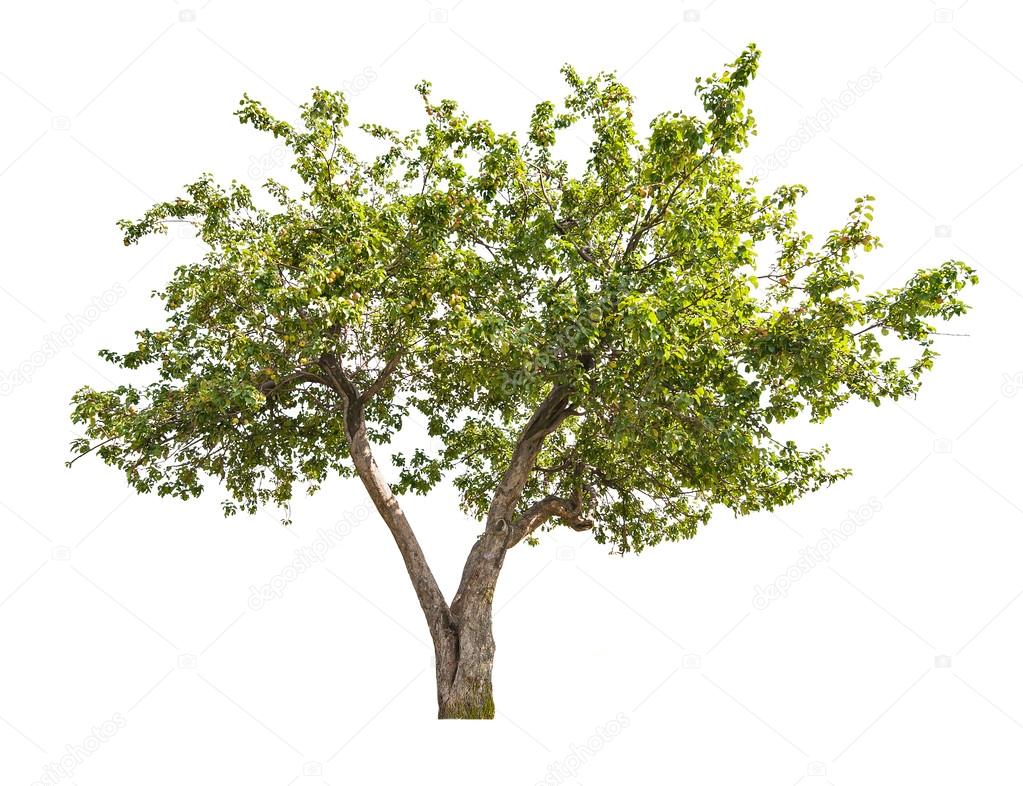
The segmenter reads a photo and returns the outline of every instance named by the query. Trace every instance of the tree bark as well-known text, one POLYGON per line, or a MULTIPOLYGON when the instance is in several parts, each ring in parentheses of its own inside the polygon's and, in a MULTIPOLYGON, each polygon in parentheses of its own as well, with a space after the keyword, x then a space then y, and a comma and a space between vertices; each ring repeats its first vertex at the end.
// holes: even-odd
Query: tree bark
POLYGON ((451 609, 457 630, 457 644, 456 669, 450 684, 439 686, 439 718, 492 719, 495 711, 492 684, 492 672, 496 647, 492 629, 492 608, 496 585, 508 546, 509 527, 489 524, 471 549, 464 568, 460 585, 452 604, 451 609))
POLYGON ((438 719, 493 719, 495 714, 492 680, 495 646, 492 630, 492 593, 483 593, 478 601, 465 607, 457 623, 457 650, 454 672, 450 680, 438 684, 438 719))

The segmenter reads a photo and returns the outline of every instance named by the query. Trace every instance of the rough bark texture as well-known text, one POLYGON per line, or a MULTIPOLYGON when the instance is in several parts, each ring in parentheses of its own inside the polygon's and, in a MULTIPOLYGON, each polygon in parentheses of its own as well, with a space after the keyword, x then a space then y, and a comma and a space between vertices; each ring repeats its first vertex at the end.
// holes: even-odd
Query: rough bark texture
POLYGON ((439 718, 452 718, 491 719, 495 711, 492 683, 492 674, 495 650, 492 628, 492 603, 498 575, 504 559, 505 547, 504 533, 487 530, 474 544, 466 564, 465 573, 470 573, 473 566, 487 565, 486 570, 474 572, 478 580, 468 579, 463 574, 463 584, 468 583, 468 589, 456 597, 452 605, 452 613, 457 629, 457 646, 456 669, 450 682, 439 687, 439 718))

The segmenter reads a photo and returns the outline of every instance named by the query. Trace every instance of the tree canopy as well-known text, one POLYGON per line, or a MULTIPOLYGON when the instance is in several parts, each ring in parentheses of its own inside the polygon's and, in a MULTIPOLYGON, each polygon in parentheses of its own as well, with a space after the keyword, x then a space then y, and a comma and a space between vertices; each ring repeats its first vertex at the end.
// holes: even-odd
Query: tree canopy
POLYGON ((73 418, 86 432, 72 447, 119 468, 137 490, 188 499, 214 479, 227 488, 226 513, 287 501, 299 489, 315 490, 331 475, 357 475, 346 421, 358 401, 370 443, 388 443, 416 411, 428 424, 433 446, 395 453, 388 474, 395 493, 426 493, 446 478, 455 484, 467 513, 482 520, 503 493, 517 517, 510 545, 559 524, 592 529, 595 539, 624 552, 693 536, 717 506, 740 514, 783 505, 848 473, 828 466, 825 449, 801 447, 780 435, 778 425, 802 417, 821 423, 853 397, 877 403, 914 394, 934 359, 935 324, 966 311, 959 292, 977 276, 964 262, 950 261, 914 274, 902 286, 863 294, 855 258, 877 247, 871 196, 858 197, 841 226, 817 241, 797 225, 796 206, 806 189, 794 184, 761 195, 736 160, 756 128, 744 98, 760 55, 752 45, 723 71, 696 82, 703 113, 662 112, 640 134, 633 119, 633 94, 610 72, 587 77, 565 66, 566 101, 538 103, 526 130, 501 132, 418 84, 425 114, 423 128, 406 133, 370 123, 359 126, 372 153, 359 156, 348 146, 349 108, 342 93, 315 89, 294 125, 246 95, 237 112, 240 121, 280 140, 291 153, 296 184, 267 180, 255 194, 242 182, 219 186, 208 173, 137 219, 120 222, 126 246, 179 222, 191 223, 207 248, 203 258, 182 263, 158 295, 166 310, 166 324, 138 331, 134 349, 100 353, 123 369, 147 369, 141 383, 75 393, 73 418), (562 152, 566 133, 592 140, 586 162, 575 166, 562 152), (534 448, 514 489, 504 482, 526 437, 534 448))

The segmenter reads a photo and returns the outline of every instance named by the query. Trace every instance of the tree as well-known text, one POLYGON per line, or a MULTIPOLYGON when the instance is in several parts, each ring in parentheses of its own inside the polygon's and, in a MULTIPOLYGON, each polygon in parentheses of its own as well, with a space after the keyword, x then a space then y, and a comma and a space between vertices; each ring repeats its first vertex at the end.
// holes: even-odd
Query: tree
POLYGON ((295 185, 268 180, 258 198, 242 183, 218 186, 208 174, 186 187, 187 196, 155 205, 138 220, 119 222, 127 246, 178 221, 191 224, 208 249, 202 259, 181 265, 160 293, 168 318, 162 330, 139 330, 134 350, 99 354, 123 369, 151 368, 149 383, 75 393, 73 419, 86 430, 72 446, 76 458, 92 452, 122 471, 135 490, 189 499, 215 479, 227 485, 226 515, 290 500, 297 484, 313 493, 330 474, 359 478, 394 538, 425 616, 435 649, 440 718, 493 718, 491 608, 506 552, 556 525, 584 531, 621 554, 694 536, 716 507, 740 514, 782 506, 849 473, 825 466, 827 448, 801 448, 778 433, 779 424, 798 418, 820 423, 853 397, 877 403, 914 394, 934 358, 935 322, 965 313, 960 291, 977 276, 959 260, 915 273, 903 286, 861 296, 853 257, 880 244, 871 231, 872 197, 857 199, 846 223, 818 244, 797 227, 795 205, 806 189, 788 185, 762 197, 736 161, 755 125, 743 102, 760 53, 751 45, 722 73, 697 81, 700 116, 671 111, 655 116, 642 140, 633 125, 632 94, 609 72, 586 78, 565 66, 568 95, 561 109, 548 101, 535 106, 525 140, 468 116, 451 100, 434 101, 428 82, 417 86, 427 115, 422 129, 404 135, 374 123, 361 126, 369 152, 360 158, 344 142, 350 112, 342 94, 316 88, 294 126, 246 95, 237 113, 241 121, 282 140, 294 158, 295 185), (454 482, 466 512, 485 523, 448 604, 398 500, 405 493, 425 494, 445 477, 454 482), (374 445, 387 445, 413 410, 423 414, 439 450, 394 451, 387 472, 374 459, 374 445), (574 166, 558 150, 567 130, 592 138, 588 159, 574 166), (917 345, 909 361, 892 354, 904 343, 917 345))

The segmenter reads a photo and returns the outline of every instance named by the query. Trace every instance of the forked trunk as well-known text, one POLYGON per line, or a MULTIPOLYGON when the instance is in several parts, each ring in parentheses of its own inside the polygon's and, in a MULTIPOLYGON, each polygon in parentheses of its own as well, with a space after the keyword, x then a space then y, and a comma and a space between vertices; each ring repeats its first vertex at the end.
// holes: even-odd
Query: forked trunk
MULTIPOLYGON (((345 404, 345 430, 356 471, 397 544, 429 626, 435 649, 439 719, 493 719, 495 712, 492 679, 495 646, 492 631, 492 607, 496 585, 507 551, 551 515, 570 515, 563 499, 556 510, 550 507, 551 497, 531 507, 525 516, 516 521, 513 517, 525 484, 546 435, 552 432, 571 413, 566 386, 555 385, 523 430, 509 466, 498 485, 487 516, 486 527, 470 551, 457 592, 448 607, 412 529, 372 455, 363 410, 365 400, 387 377, 387 368, 362 397, 334 358, 325 355, 320 361, 345 404)), ((392 371, 394 359, 387 364, 392 371)))

